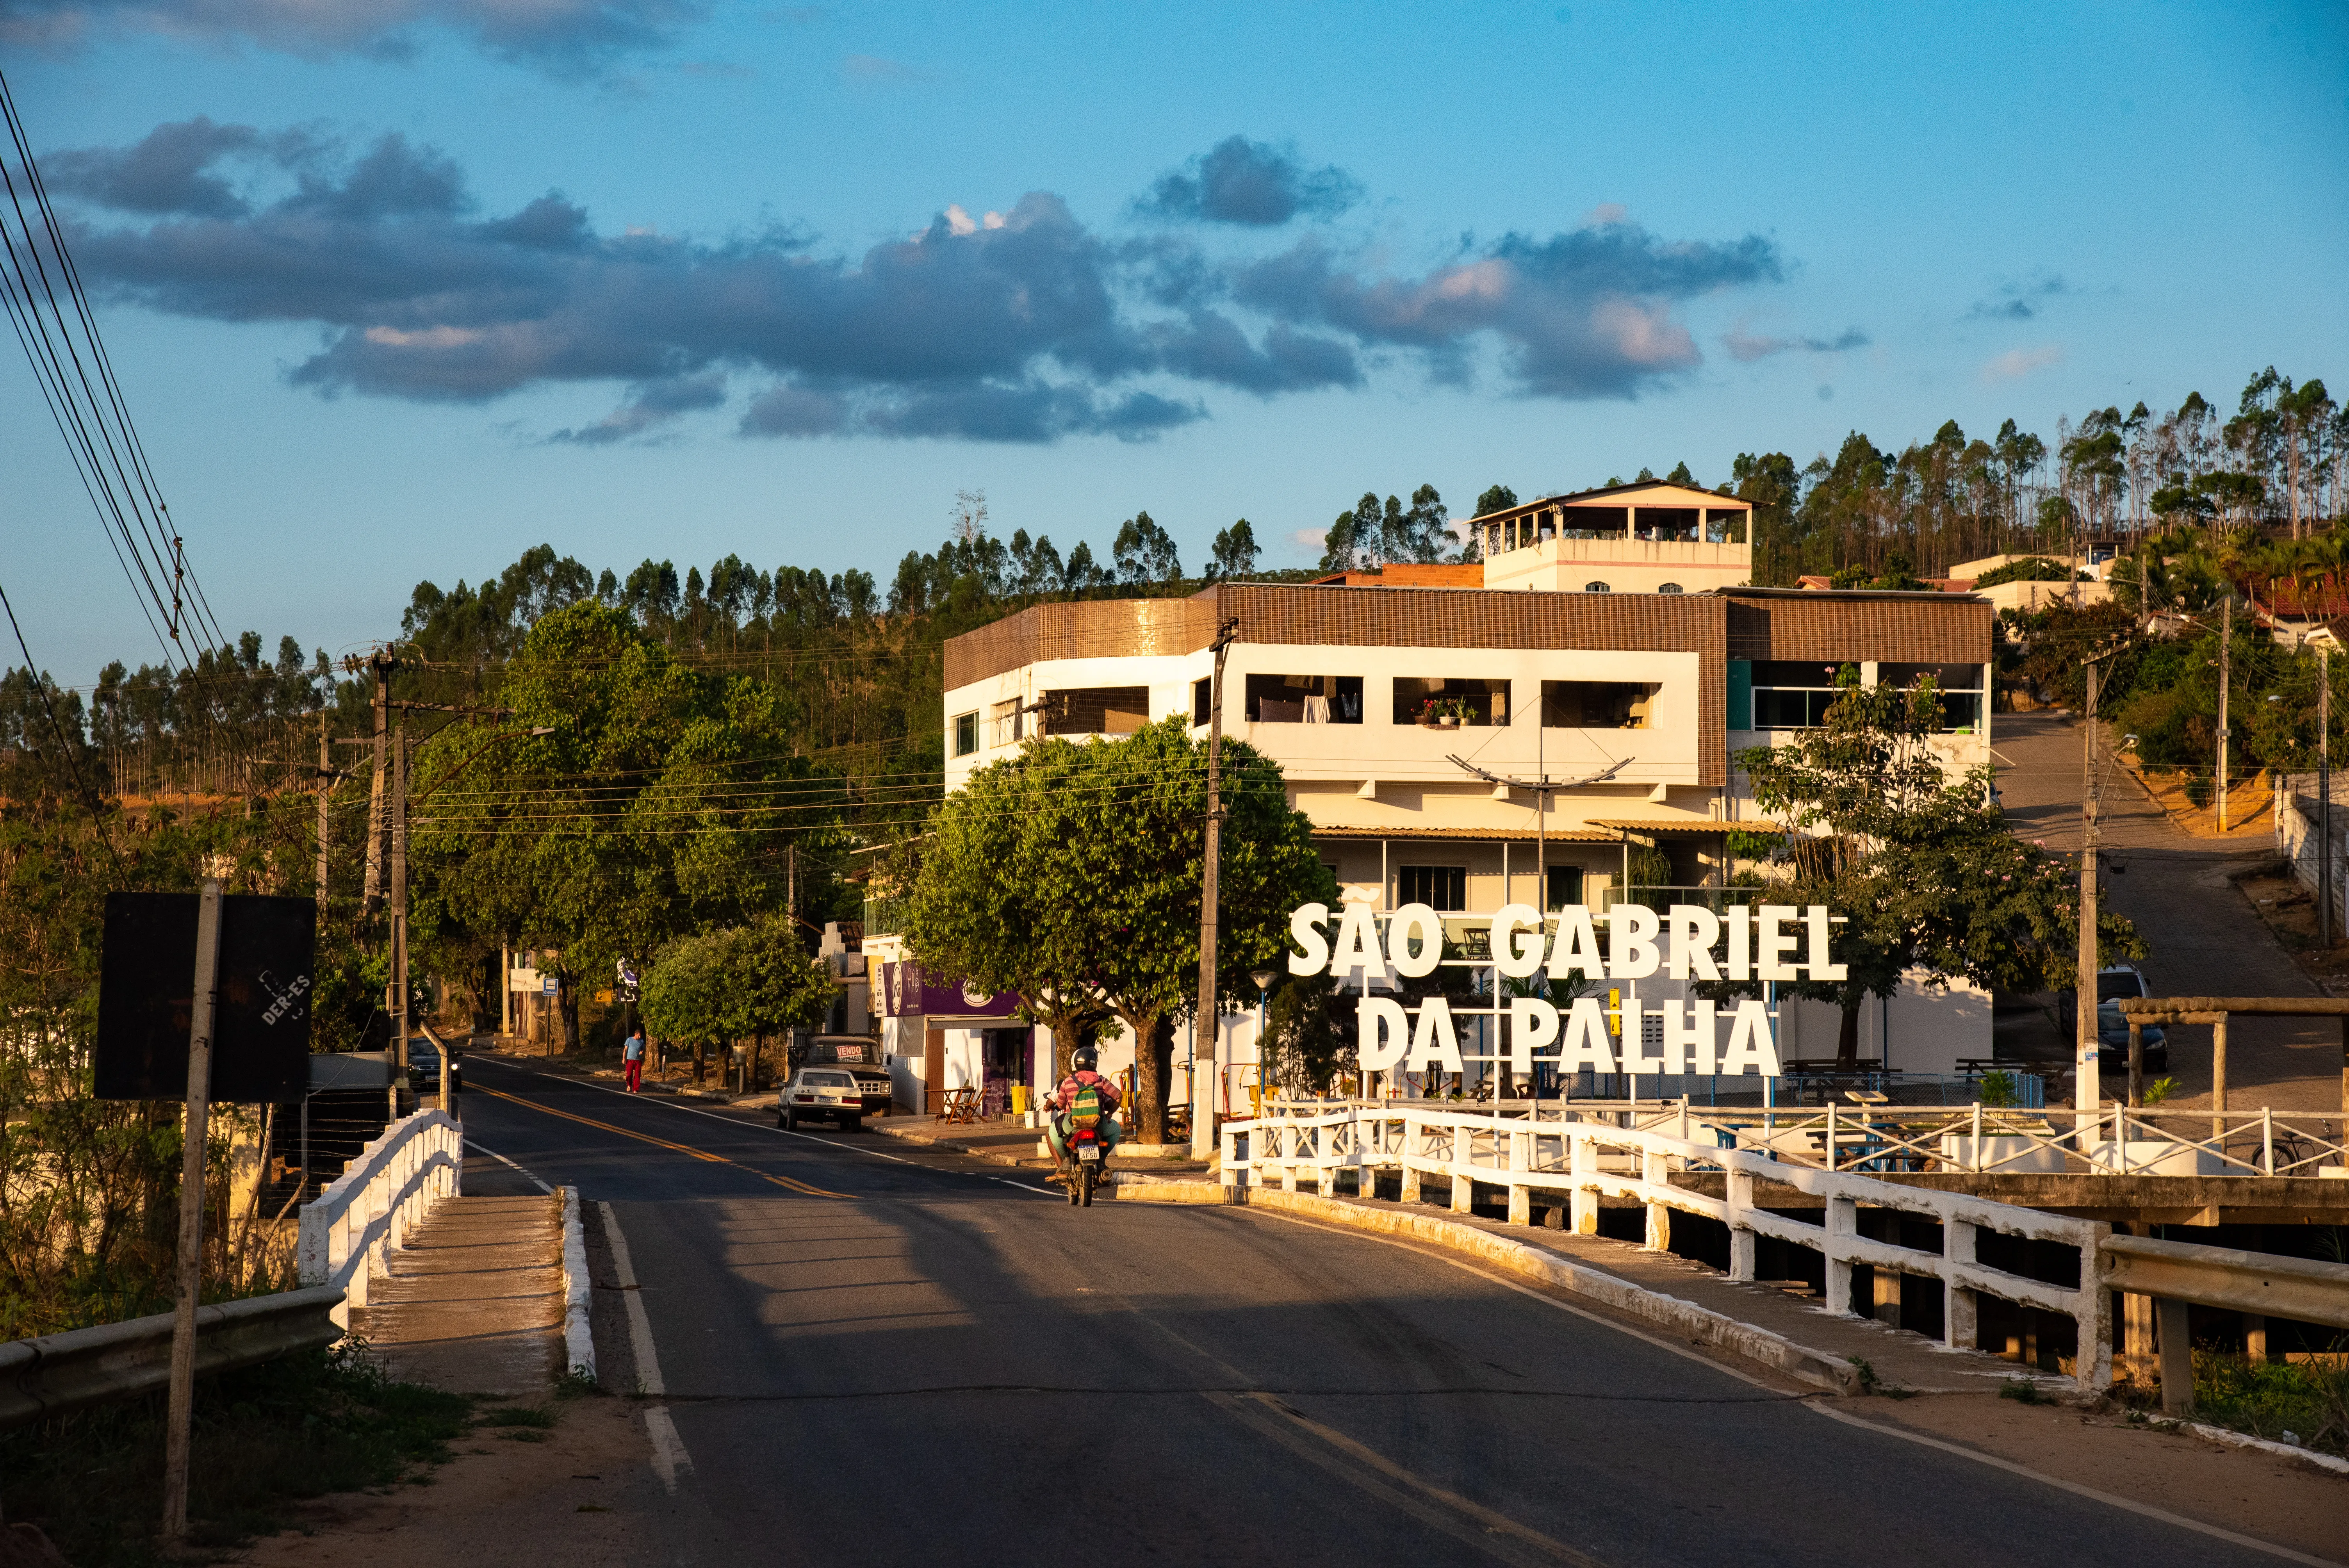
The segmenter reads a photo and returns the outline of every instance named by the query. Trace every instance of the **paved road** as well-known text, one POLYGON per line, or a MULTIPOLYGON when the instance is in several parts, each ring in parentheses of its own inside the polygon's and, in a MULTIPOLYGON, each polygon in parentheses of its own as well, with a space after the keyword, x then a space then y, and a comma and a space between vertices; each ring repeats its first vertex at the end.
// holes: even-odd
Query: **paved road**
MULTIPOLYGON (((608 1202, 625 1241, 677 1444, 676 1490, 627 1488, 658 1511, 665 1562, 704 1564, 837 1563, 1280 1564, 1851 1564, 2061 1562, 2067 1566, 2274 1563, 2274 1558, 1942 1451, 1826 1418, 1805 1401, 1429 1253, 1243 1210, 1105 1204, 1083 1211, 966 1158, 864 1136, 790 1135, 750 1117, 626 1096, 477 1056, 468 1061, 467 1133, 541 1180, 578 1185, 591 1214, 608 1202)), ((652 1381, 632 1350, 616 1258, 598 1244, 596 1342, 607 1387, 652 1381)))
MULTIPOLYGON (((2318 989, 2269 931, 2229 877, 2276 859, 2271 833, 2256 826, 2221 840, 2192 837, 2177 827, 2124 769, 2107 767, 2100 820, 2107 869, 2104 897, 2135 923, 2150 949, 2143 966, 2158 995, 2315 995, 2318 989)), ((2082 733, 2067 719, 2049 715, 1999 716, 1994 732, 2003 806, 2017 832, 2068 855, 2080 849, 2082 733)), ((2341 1109, 2341 1032, 2329 1019, 2243 1018, 2230 1025, 2230 1106, 2341 1109)), ((2210 1088, 2209 1027, 2178 1027, 2168 1071, 2181 1081, 2178 1105, 2207 1104, 2210 1088)), ((2069 1054, 2049 1027, 2045 1046, 2068 1061, 2069 1054)))

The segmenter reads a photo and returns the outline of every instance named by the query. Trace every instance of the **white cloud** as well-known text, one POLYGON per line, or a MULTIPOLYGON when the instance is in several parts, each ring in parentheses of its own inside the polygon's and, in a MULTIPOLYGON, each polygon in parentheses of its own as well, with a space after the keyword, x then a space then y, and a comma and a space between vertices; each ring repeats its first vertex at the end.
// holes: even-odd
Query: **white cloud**
POLYGON ((2043 368, 2060 363, 2065 356, 2061 346, 2047 345, 2042 346, 2012 350, 1989 361, 1982 369, 1982 378, 1988 382, 2019 379, 2043 368))
POLYGON ((1327 529, 1309 529, 1295 530, 1290 536, 1294 543, 1309 551, 1319 552, 1327 548, 1327 529))

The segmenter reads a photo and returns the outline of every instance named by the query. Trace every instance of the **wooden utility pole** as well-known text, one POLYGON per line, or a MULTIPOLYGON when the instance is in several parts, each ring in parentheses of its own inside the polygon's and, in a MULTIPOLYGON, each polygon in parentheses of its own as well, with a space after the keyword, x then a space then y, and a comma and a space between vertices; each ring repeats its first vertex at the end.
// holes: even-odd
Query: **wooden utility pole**
POLYGON ((336 775, 333 768, 328 733, 328 716, 322 710, 319 717, 318 795, 316 833, 316 902, 322 915, 326 906, 329 886, 330 797, 336 775))
POLYGON ((2080 868, 2075 1047, 2075 1115, 2081 1126, 2090 1126, 2097 1113, 2100 1099, 2097 1016, 2098 939, 2097 927, 2097 855, 2099 829, 2096 769, 2095 717, 2099 683, 2098 665, 2093 658, 2085 665, 2086 694, 2084 714, 2083 841, 2080 868))
POLYGON ((2217 784, 2217 821, 2220 833, 2223 836, 2228 828, 2228 803, 2230 748, 2229 727, 2230 650, 2231 640, 2231 591, 2222 601, 2222 630, 2219 658, 2217 784))
POLYGON ((1192 1069, 1191 1151, 1193 1160, 1210 1160, 1217 1149, 1215 1123, 1216 1089, 1219 1068, 1217 1050, 1219 987, 1217 982, 1218 883, 1223 810, 1220 797, 1220 750, 1223 729, 1224 670, 1227 651, 1238 624, 1229 617, 1219 624, 1213 645, 1214 661, 1210 695, 1207 796, 1202 894, 1201 954, 1192 1069))
POLYGON ((409 999, 408 964, 408 818, 407 804, 408 762, 404 723, 394 732, 391 762, 390 861, 391 983, 394 990, 393 1006, 395 1063, 402 1083, 409 1065, 409 999))
POLYGON ((389 680, 398 662, 380 649, 369 658, 366 666, 373 675, 375 683, 372 703, 373 768, 370 794, 369 832, 363 886, 363 908, 370 913, 382 905, 388 810, 386 750, 388 729, 389 680))
POLYGON ((2333 890, 2332 855, 2330 766, 2329 759, 2329 715, 2330 704, 2329 648, 2319 644, 2320 688, 2319 696, 2320 741, 2319 769, 2320 886, 2318 898, 2320 945, 2329 951, 2333 942, 2333 890))
POLYGON ((210 1060, 217 985, 225 857, 209 857, 200 895, 188 1060, 175 1292, 176 1295, 168 1399, 162 1535, 167 1543, 183 1541, 186 1532, 197 1315, 201 1288, 203 1180, 206 1161, 210 1060))

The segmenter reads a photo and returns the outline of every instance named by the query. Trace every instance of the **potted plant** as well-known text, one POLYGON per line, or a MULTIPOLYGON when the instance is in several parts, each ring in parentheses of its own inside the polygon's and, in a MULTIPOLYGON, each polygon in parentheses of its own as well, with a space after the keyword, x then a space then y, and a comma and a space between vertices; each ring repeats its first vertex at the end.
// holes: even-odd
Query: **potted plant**
POLYGON ((1423 727, 1452 728, 1461 727, 1468 717, 1466 699, 1454 697, 1442 698, 1428 698, 1423 701, 1420 722, 1423 727))

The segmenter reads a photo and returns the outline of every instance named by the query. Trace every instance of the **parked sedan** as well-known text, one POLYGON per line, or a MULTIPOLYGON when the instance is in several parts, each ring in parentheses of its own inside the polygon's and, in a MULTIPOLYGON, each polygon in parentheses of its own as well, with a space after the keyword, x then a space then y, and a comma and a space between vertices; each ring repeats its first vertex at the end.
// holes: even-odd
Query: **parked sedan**
POLYGON ((866 1102, 856 1077, 845 1067, 814 1066, 802 1068, 779 1089, 778 1127, 793 1131, 802 1119, 818 1118, 833 1120, 844 1131, 860 1131, 866 1102))
MULTIPOLYGON (((2128 1064, 2128 1034, 2127 1020, 2116 1000, 2101 1003, 2098 1009, 2098 1059, 2100 1069, 2127 1071, 2128 1064)), ((2143 1065, 2147 1071, 2165 1071, 2168 1064, 2165 1029, 2158 1024, 2147 1024, 2140 1027, 2143 1065)))
MULTIPOLYGON (((411 1090, 419 1095, 438 1095, 440 1091, 440 1052, 429 1038, 415 1038, 409 1043, 408 1073, 411 1090)), ((462 1049, 451 1047, 450 1062, 451 1093, 462 1091, 462 1049)))

